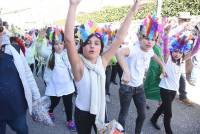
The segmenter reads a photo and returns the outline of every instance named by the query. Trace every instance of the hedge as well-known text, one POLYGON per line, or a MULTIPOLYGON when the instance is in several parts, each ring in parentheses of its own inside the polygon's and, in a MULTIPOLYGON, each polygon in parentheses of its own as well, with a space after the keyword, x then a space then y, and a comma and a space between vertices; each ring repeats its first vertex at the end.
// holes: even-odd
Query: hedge
MULTIPOLYGON (((91 13, 83 14, 79 14, 77 18, 78 22, 83 23, 87 22, 88 20, 92 20, 98 23, 111 22, 116 21, 120 21, 127 13, 130 7, 131 6, 123 6, 121 7, 104 7, 102 10, 91 13)), ((163 0, 162 12, 162 16, 177 16, 178 12, 187 11, 191 13, 191 15, 200 15, 200 0, 163 0)), ((140 10, 138 12, 135 16, 134 19, 141 19, 148 15, 148 14, 152 14, 156 12, 156 4, 154 3, 143 6, 145 7, 140 10)))

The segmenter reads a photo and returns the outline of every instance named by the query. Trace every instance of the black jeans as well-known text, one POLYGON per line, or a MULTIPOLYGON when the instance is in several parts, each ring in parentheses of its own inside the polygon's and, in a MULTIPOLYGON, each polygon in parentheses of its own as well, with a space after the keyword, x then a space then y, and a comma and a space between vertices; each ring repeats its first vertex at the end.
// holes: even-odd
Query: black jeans
POLYGON ((75 122, 77 129, 77 133, 80 134, 91 134, 92 126, 94 129, 96 134, 97 134, 97 129, 95 124, 95 120, 96 116, 95 115, 88 113, 90 112, 80 110, 79 108, 75 107, 75 122))
POLYGON ((143 124, 145 119, 146 103, 146 99, 145 97, 143 85, 142 85, 138 87, 133 87, 126 85, 121 85, 120 90, 119 88, 120 105, 120 111, 118 119, 119 123, 125 128, 125 122, 128 115, 128 111, 130 106, 131 101, 133 98, 136 107, 137 109, 137 116, 138 114, 136 121, 135 134, 140 134, 142 129, 143 124))
POLYGON ((166 133, 167 134, 172 134, 171 124, 172 112, 172 103, 176 95, 176 91, 164 89, 162 87, 160 90, 160 94, 162 101, 162 103, 158 108, 155 113, 154 113, 152 118, 157 121, 157 120, 162 113, 164 113, 164 125, 166 133))
POLYGON ((110 82, 112 70, 112 66, 110 65, 108 66, 107 66, 106 70, 105 74, 106 72, 106 84, 105 82, 106 95, 110 95, 110 91, 109 90, 110 86, 110 82))
POLYGON ((180 100, 187 99, 186 85, 185 77, 182 75, 184 74, 182 74, 179 81, 179 98, 180 100))
POLYGON ((119 64, 117 62, 116 65, 113 65, 112 68, 111 78, 110 81, 113 82, 116 80, 117 73, 118 73, 120 81, 120 85, 121 83, 121 79, 123 72, 123 71, 119 64))
MULTIPOLYGON (((65 113, 66 115, 67 121, 71 121, 72 119, 72 101, 73 93, 71 94, 62 96, 65 109, 65 113)), ((54 109, 58 104, 60 102, 60 98, 62 97, 50 96, 51 102, 51 104, 49 108, 49 112, 51 112, 52 113, 54 109)))

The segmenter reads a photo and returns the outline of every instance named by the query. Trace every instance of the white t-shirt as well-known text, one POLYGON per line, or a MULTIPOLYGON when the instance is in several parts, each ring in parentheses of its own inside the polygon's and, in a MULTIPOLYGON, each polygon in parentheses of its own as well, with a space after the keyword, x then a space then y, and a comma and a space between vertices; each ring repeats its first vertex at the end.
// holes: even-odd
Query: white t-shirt
POLYGON ((77 108, 78 107, 81 110, 86 111, 90 111, 91 94, 90 87, 90 77, 88 68, 84 66, 84 70, 82 79, 80 81, 76 82, 77 91, 77 95, 75 103, 77 108))
POLYGON ((130 52, 129 55, 126 60, 127 60, 127 62, 131 76, 131 80, 129 81, 128 85, 135 87, 136 87, 140 86, 143 82, 144 74, 145 74, 145 70, 148 69, 151 57, 154 55, 153 49, 152 49, 147 52, 143 51, 140 47, 140 44, 137 43, 136 45, 130 44, 128 47, 130 52))
MULTIPOLYGON (((48 83, 47 81, 47 85, 45 95, 50 96, 61 96, 70 94, 74 92, 75 90, 73 82, 73 80, 70 75, 69 71, 69 67, 66 66, 70 66, 68 59, 68 57, 66 61, 64 61, 62 57, 68 55, 64 52, 60 54, 55 53, 55 65, 53 70, 52 71, 48 71, 48 73, 52 73, 47 76, 50 77, 48 83), (65 62, 67 63, 64 63, 65 62)), ((44 72, 47 73, 47 71, 44 72)), ((47 69, 49 69, 48 67, 47 69)))
POLYGON ((159 87, 170 90, 177 91, 179 88, 179 82, 181 74, 181 65, 179 66, 175 64, 177 63, 172 62, 171 56, 170 56, 166 64, 165 65, 165 70, 168 76, 169 77, 163 77, 160 82, 159 87))

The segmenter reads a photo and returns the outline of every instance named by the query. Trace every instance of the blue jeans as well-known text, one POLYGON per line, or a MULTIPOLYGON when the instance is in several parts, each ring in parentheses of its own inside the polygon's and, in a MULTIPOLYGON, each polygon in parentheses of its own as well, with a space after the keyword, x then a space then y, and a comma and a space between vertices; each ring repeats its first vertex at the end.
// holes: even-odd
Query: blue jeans
POLYGON ((5 134, 6 132, 6 124, 8 124, 11 128, 13 130, 18 134, 28 134, 28 127, 26 121, 26 115, 26 114, 19 117, 15 118, 17 119, 9 120, 0 120, 0 134, 5 134))
POLYGON ((145 119, 146 103, 146 99, 145 97, 143 85, 142 85, 138 87, 133 87, 126 85, 121 85, 120 90, 119 88, 120 105, 120 111, 118 119, 119 123, 125 128, 125 122, 128 115, 128 112, 132 98, 134 102, 137 109, 137 116, 138 114, 136 121, 135 134, 140 134, 142 129, 143 124, 145 119))

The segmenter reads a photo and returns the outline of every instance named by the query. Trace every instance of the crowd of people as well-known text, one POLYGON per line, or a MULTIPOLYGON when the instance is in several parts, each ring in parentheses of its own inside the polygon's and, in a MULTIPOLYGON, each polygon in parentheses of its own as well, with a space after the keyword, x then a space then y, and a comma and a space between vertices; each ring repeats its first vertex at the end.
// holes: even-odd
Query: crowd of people
POLYGON ((111 25, 107 25, 100 27, 91 20, 84 24, 75 27, 76 10, 81 0, 69 0, 69 6, 64 29, 56 27, 49 27, 41 29, 34 29, 27 31, 22 35, 10 32, 8 22, 0 20, 0 104, 1 108, 0 113, 0 134, 6 134, 6 125, 8 125, 18 134, 28 134, 28 127, 26 121, 26 112, 28 108, 31 115, 32 113, 32 104, 36 101, 41 98, 39 90, 33 74, 36 73, 36 77, 40 74, 44 81, 45 87, 45 96, 49 96, 51 103, 47 111, 50 118, 55 121, 54 110, 59 103, 61 98, 63 99, 64 109, 66 116, 66 127, 73 132, 80 134, 90 134, 93 128, 96 134, 105 128, 106 123, 109 123, 106 104, 110 102, 110 83, 119 84, 115 81, 117 72, 120 78, 119 89, 119 96, 120 108, 118 121, 124 129, 119 133, 126 133, 126 121, 131 101, 133 99, 137 111, 137 115, 135 129, 135 134, 142 134, 142 130, 148 106, 145 99, 149 99, 158 101, 158 107, 151 119, 151 123, 155 129, 161 130, 157 121, 162 113, 164 116, 164 125, 166 134, 174 134, 171 128, 172 108, 172 103, 178 91, 180 101, 187 105, 192 105, 192 102, 187 98, 186 85, 186 79, 191 85, 195 85, 200 71, 199 65, 200 31, 200 22, 193 27, 190 22, 191 16, 187 13, 183 12, 179 14, 177 22, 166 17, 157 19, 156 15, 148 15, 138 27, 137 36, 127 35, 131 24, 132 18, 143 5, 148 3, 148 1, 135 1, 118 29, 113 29, 111 25), (183 71, 182 66, 186 66, 186 77, 183 71), (128 39, 130 36, 137 39, 132 40, 128 39), (75 104, 71 101, 75 96, 75 104), (187 68, 193 63, 193 68, 187 68), (186 63, 191 60, 190 64, 186 63))

